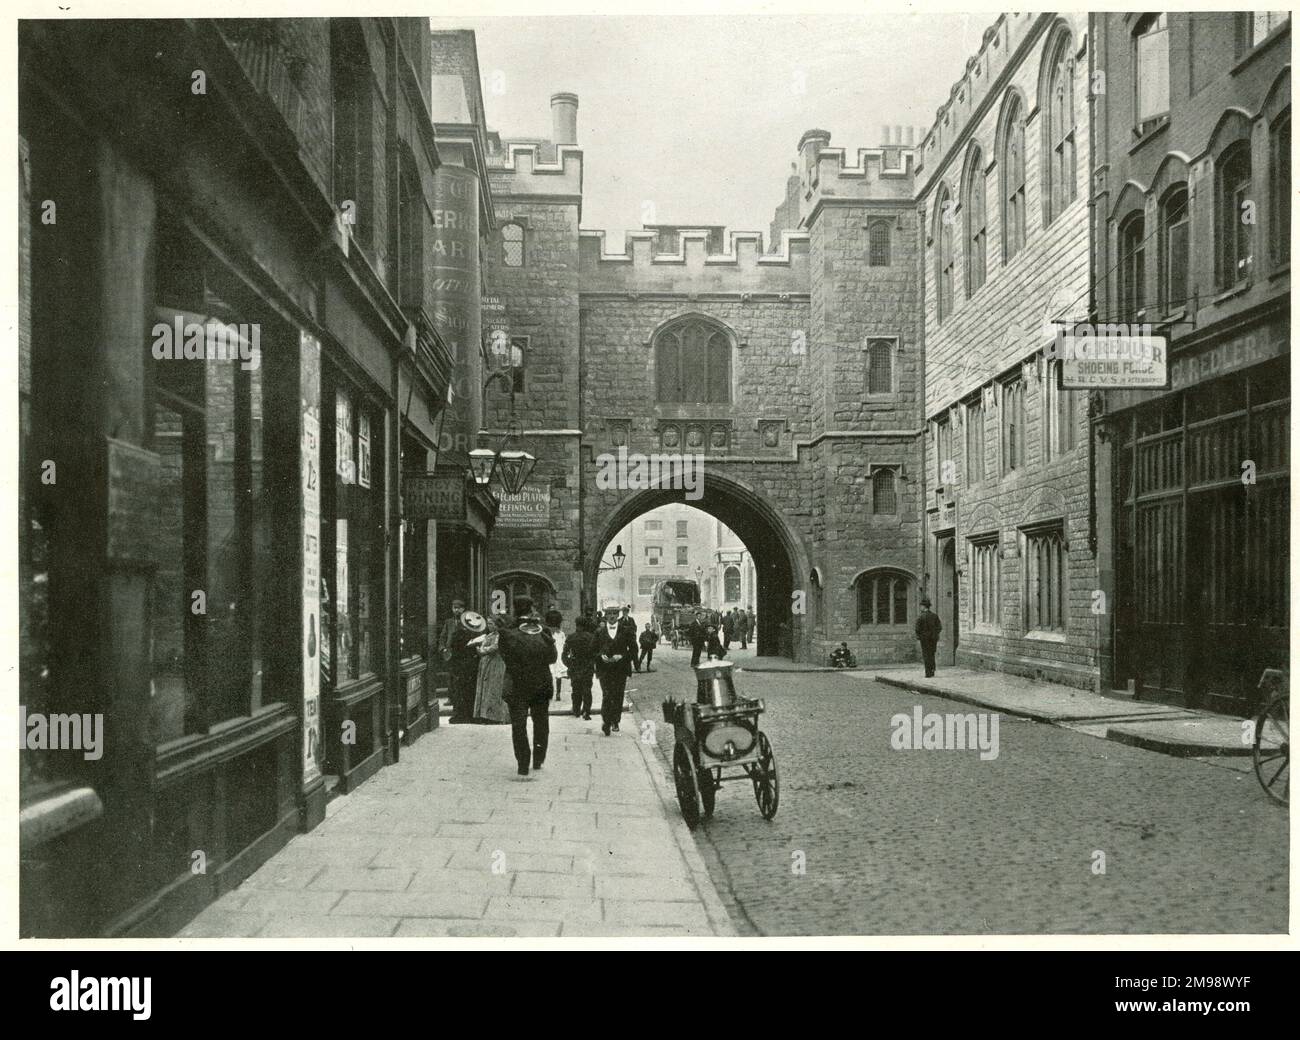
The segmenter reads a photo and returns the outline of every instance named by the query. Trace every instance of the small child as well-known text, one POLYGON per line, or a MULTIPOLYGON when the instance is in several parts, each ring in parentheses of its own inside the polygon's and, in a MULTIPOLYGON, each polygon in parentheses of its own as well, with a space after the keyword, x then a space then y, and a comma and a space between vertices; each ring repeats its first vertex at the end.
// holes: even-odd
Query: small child
POLYGON ((550 631, 555 643, 557 654, 556 659, 550 666, 554 683, 554 700, 561 700, 562 687, 564 679, 568 677, 568 671, 563 659, 563 655, 565 643, 565 635, 562 630, 562 615, 558 610, 552 609, 547 612, 544 619, 545 626, 550 631))

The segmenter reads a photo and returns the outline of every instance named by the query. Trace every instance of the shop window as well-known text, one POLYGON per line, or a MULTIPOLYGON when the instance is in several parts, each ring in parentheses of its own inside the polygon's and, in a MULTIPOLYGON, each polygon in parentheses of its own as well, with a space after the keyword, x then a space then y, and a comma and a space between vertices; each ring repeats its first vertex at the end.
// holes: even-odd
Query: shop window
POLYGON ((687 317, 662 329, 655 335, 654 350, 656 373, 657 400, 662 403, 725 403, 731 401, 731 348, 729 335, 715 324, 687 317))
POLYGON ((1289 264, 1291 232, 1291 199, 1292 183, 1290 170, 1291 156, 1290 129, 1290 113, 1288 108, 1270 127, 1270 235, 1272 256, 1275 267, 1289 264))
POLYGON ((1032 632, 1065 632, 1067 626, 1068 580, 1068 559, 1063 523, 1029 529, 1023 532, 1025 628, 1032 632))
POLYGON ((1000 557, 998 536, 994 534, 971 539, 968 544, 970 604, 970 616, 972 625, 977 629, 993 630, 1000 627, 1001 610, 1000 589, 1000 557))
POLYGON ((873 513, 877 515, 895 515, 897 511, 896 475, 892 468, 878 468, 872 475, 872 497, 873 513))
POLYGON ((906 625, 909 621, 912 583, 910 578, 903 573, 889 570, 878 570, 864 573, 856 580, 857 610, 857 626, 872 626, 906 625))
POLYGON ((937 244, 936 255, 936 296, 937 320, 941 321, 952 312, 955 271, 953 232, 954 216, 952 199, 946 187, 942 185, 936 198, 935 220, 936 224, 935 240, 937 244))
POLYGON ((965 437, 966 443, 965 458, 967 485, 973 485, 984 481, 986 475, 985 462, 985 439, 983 398, 982 394, 966 405, 965 437))
POLYGON ((1154 13, 1146 16, 1137 23, 1134 32, 1135 103, 1135 119, 1139 132, 1143 132, 1169 112, 1169 41, 1167 20, 1165 13, 1154 13))
POLYGON ((507 222, 502 228, 503 262, 506 267, 519 268, 524 266, 525 250, 525 228, 517 222, 507 222))
POLYGON ((885 221, 875 221, 868 228, 868 241, 869 267, 886 267, 890 265, 891 259, 891 234, 889 224, 885 221))
MULTIPOLYGON (((254 450, 254 429, 262 423, 262 366, 246 367, 237 359, 160 360, 150 357, 154 387, 151 421, 152 445, 160 460, 160 509, 151 613, 152 668, 151 735, 156 744, 207 731, 217 723, 256 712, 262 705, 261 593, 267 583, 270 539, 262 458, 254 450)), ((219 325, 210 315, 159 307, 154 320, 174 328, 177 321, 211 335, 219 325)), ((172 262, 174 242, 160 236, 160 265, 172 262)), ((163 275, 160 288, 167 294, 169 278, 163 275)))
POLYGON ((987 222, 986 217, 986 177, 982 152, 975 147, 968 161, 967 181, 964 202, 966 266, 966 296, 970 296, 984 284, 986 269, 987 222))
POLYGON ((1003 118, 1003 134, 1000 165, 1001 173, 1003 216, 1003 259, 1006 263, 1024 247, 1026 235, 1025 129, 1023 105, 1018 94, 1011 93, 1008 97, 1003 118))
POLYGON ((1001 385, 1002 401, 1000 410, 1001 418, 1003 470, 1004 474, 1023 469, 1026 463, 1025 386, 1023 378, 1017 378, 1001 385))
POLYGON ((867 394, 891 394, 894 388, 893 367, 894 352, 896 348, 896 341, 891 339, 873 339, 868 342, 867 353, 867 394))
POLYGON ((1075 199, 1077 194, 1074 94, 1074 64, 1071 52, 1073 45, 1071 37, 1063 32, 1057 39, 1050 58, 1047 94, 1047 121, 1045 126, 1047 142, 1044 200, 1046 208, 1045 223, 1049 223, 1062 213, 1075 199))
POLYGON ((1118 238, 1119 251, 1118 284, 1121 313, 1120 318, 1125 321, 1141 319, 1144 315, 1145 301, 1145 223, 1143 213, 1137 212, 1126 219, 1120 226, 1118 238))
POLYGON ((724 572, 724 601, 729 602, 738 602, 741 598, 741 574, 739 568, 735 566, 728 566, 724 572))
POLYGON ((1159 271, 1159 298, 1162 311, 1166 314, 1186 306, 1188 298, 1189 242, 1190 226, 1188 210, 1188 193, 1185 183, 1169 188, 1160 202, 1159 271))
POLYGON ((1218 164, 1218 211, 1216 216, 1219 240, 1219 274, 1221 288, 1229 288, 1247 279, 1251 273, 1253 238, 1253 222, 1250 211, 1252 174, 1249 142, 1241 141, 1230 147, 1220 158, 1218 164))
POLYGON ((383 417, 359 392, 338 377, 323 382, 322 399, 328 409, 327 427, 332 424, 334 436, 325 441, 327 480, 323 481, 322 532, 325 552, 321 588, 322 682, 335 688, 383 672, 382 628, 384 559, 383 518, 383 417))

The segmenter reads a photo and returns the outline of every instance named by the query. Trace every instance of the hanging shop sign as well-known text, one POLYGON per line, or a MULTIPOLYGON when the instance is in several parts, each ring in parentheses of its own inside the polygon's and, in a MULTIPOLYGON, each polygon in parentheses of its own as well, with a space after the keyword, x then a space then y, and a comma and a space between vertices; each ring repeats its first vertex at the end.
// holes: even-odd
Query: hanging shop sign
POLYGON ((1168 384, 1168 344, 1165 336, 1148 334, 1145 326, 1102 326, 1078 325, 1073 328, 1059 330, 1053 349, 1061 367, 1061 387, 1068 390, 1115 389, 1164 389, 1168 384))
POLYGON ((463 521, 465 517, 465 478, 462 473, 449 474, 417 474, 404 476, 402 483, 402 516, 407 520, 463 521))
POLYGON ((550 487, 527 487, 516 494, 502 492, 498 494, 499 507, 495 527, 500 528, 526 528, 535 529, 549 527, 551 502, 550 487))

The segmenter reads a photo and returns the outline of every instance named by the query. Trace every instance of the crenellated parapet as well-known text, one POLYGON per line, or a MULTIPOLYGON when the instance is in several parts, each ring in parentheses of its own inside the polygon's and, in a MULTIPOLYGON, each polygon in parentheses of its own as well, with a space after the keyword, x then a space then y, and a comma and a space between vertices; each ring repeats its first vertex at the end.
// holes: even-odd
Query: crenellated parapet
MULTIPOLYGON (((935 120, 925 134, 918 152, 916 168, 918 174, 928 166, 933 167, 959 139, 968 123, 978 114, 989 92, 997 86, 1008 66, 1016 63, 1021 46, 1029 36, 1039 30, 1039 21, 1046 22, 1053 16, 1027 12, 1008 12, 1000 15, 984 32, 979 50, 967 60, 963 76, 952 85, 947 101, 937 109, 935 120)), ((1029 104, 1032 110, 1037 99, 1032 99, 1029 104)), ((1086 33, 1086 20, 1079 18, 1084 27, 1086 33)))
POLYGON ((729 232, 726 252, 709 252, 709 230, 683 229, 676 233, 676 252, 665 252, 655 246, 664 241, 662 232, 645 230, 627 232, 623 252, 606 252, 606 232, 597 229, 580 231, 579 258, 583 291, 638 292, 676 292, 688 284, 693 292, 718 293, 807 294, 808 288, 809 235, 805 232, 783 231, 779 252, 764 253, 762 232, 729 232))
POLYGON ((495 196, 535 195, 572 197, 580 196, 582 191, 583 151, 576 145, 560 145, 547 148, 541 143, 503 142, 501 151, 489 156, 488 171, 495 196), (554 160, 546 154, 554 151, 554 160))
POLYGON ((885 144, 875 147, 863 147, 852 151, 830 145, 831 134, 826 130, 815 129, 804 132, 798 146, 799 160, 796 164, 797 185, 791 185, 797 199, 800 227, 810 227, 821 205, 859 202, 908 205, 913 197, 916 152, 911 142, 914 136, 914 128, 897 127, 884 129, 885 144))

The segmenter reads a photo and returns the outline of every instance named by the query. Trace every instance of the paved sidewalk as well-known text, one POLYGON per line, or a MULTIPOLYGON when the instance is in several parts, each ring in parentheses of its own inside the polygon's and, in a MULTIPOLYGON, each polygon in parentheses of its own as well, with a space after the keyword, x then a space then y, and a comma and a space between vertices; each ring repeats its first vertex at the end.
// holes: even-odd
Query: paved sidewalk
POLYGON ((183 937, 312 937, 709 936, 734 934, 722 903, 677 809, 664 809, 672 790, 652 747, 641 742, 627 714, 620 734, 602 738, 598 721, 553 718, 547 765, 526 779, 516 777, 509 726, 463 725, 438 727, 356 791, 331 802, 325 820, 312 832, 300 835, 234 891, 212 904, 179 934, 183 937))
POLYGON ((1250 756, 1252 747, 1243 738, 1243 719, 1099 693, 988 670, 957 668, 942 668, 934 678, 925 678, 917 665, 909 668, 874 668, 853 673, 860 677, 1061 726, 1150 750, 1182 757, 1250 756))

